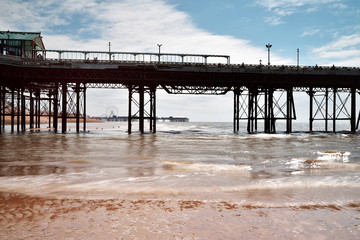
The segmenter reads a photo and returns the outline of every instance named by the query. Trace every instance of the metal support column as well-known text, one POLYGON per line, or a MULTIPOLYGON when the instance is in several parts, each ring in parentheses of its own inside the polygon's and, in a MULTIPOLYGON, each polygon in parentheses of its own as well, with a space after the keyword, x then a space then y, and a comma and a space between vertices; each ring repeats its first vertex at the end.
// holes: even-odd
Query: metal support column
POLYGON ((31 131, 33 130, 34 126, 34 104, 33 93, 31 89, 30 91, 30 115, 29 113, 30 117, 30 123, 29 127, 31 131))
POLYGON ((254 133, 254 122, 256 117, 255 117, 257 113, 256 112, 257 107, 256 105, 256 101, 257 97, 254 89, 248 89, 248 122, 247 129, 248 133, 254 133))
POLYGON ((24 91, 26 90, 23 88, 21 88, 21 131, 25 131, 26 129, 26 101, 24 91))
POLYGON ((264 99, 264 131, 265 133, 269 133, 270 131, 269 115, 269 111, 268 108, 269 110, 268 104, 269 106, 268 100, 269 96, 268 98, 269 93, 268 95, 268 89, 264 89, 265 96, 264 99))
POLYGON ((76 89, 75 87, 76 97, 76 132, 79 133, 80 131, 80 83, 76 83, 76 89))
POLYGON ((156 87, 151 87, 150 90, 150 124, 150 130, 152 133, 156 133, 156 87))
POLYGON ((310 106, 309 107, 310 112, 309 115, 309 131, 313 131, 313 104, 314 92, 312 86, 307 93, 308 93, 309 97, 310 106))
POLYGON ((276 120, 274 116, 274 110, 273 97, 274 89, 270 88, 272 89, 269 89, 269 96, 268 94, 269 100, 269 109, 268 114, 269 112, 270 126, 270 133, 274 133, 276 132, 276 128, 275 123, 276 125, 276 120))
POLYGON ((51 125, 52 109, 52 100, 53 102, 52 96, 53 98, 52 90, 49 90, 48 96, 49 98, 49 103, 48 101, 49 107, 48 113, 49 117, 48 115, 48 122, 49 120, 48 126, 49 130, 51 129, 51 125))
POLYGON ((2 98, 3 97, 2 88, 3 88, 0 84, 0 133, 1 135, 3 131, 2 126, 2 119, 3 117, 2 110, 3 106, 4 108, 2 98))
POLYGON ((257 132, 258 124, 258 96, 259 98, 258 94, 259 96, 258 92, 259 93, 257 89, 256 89, 254 102, 255 106, 254 112, 255 118, 255 132, 257 132))
POLYGON ((17 89, 17 132, 20 132, 20 114, 21 106, 20 108, 21 104, 21 90, 19 89, 17 89))
POLYGON ((233 130, 234 132, 238 132, 239 130, 239 117, 240 108, 239 97, 241 92, 239 88, 235 88, 237 89, 234 89, 234 109, 233 126, 233 130))
POLYGON ((62 115, 62 133, 66 133, 67 127, 67 84, 68 83, 64 82, 62 84, 62 115))
POLYGON ((292 131, 292 117, 293 99, 293 92, 292 88, 288 88, 287 91, 287 99, 286 104, 287 108, 286 121, 286 131, 287 133, 291 133, 292 131))
POLYGON ((36 93, 36 127, 39 131, 40 130, 41 116, 41 94, 39 89, 36 93))
POLYGON ((129 103, 128 108, 128 134, 131 134, 132 132, 132 102, 133 86, 131 85, 129 85, 128 92, 129 90, 128 101, 128 105, 129 103))
POLYGON ((329 95, 328 88, 326 88, 325 93, 325 130, 327 133, 328 129, 328 105, 329 95))
POLYGON ((86 129, 86 117, 87 119, 86 110, 86 85, 87 84, 83 83, 83 130, 85 133, 86 129))
POLYGON ((2 122, 0 123, 2 126, 3 131, 5 132, 5 117, 6 101, 5 103, 6 95, 6 88, 4 85, 2 88, 2 100, 1 98, 2 104, 2 122))
POLYGON ((54 91, 53 96, 54 94, 53 103, 53 124, 54 132, 57 133, 58 127, 58 110, 59 102, 58 98, 59 90, 59 83, 57 82, 56 81, 54 91))
POLYGON ((351 132, 355 133, 356 131, 356 88, 354 87, 352 88, 351 89, 351 118, 350 122, 351 128, 351 132))
POLYGON ((14 133, 15 117, 15 95, 14 88, 11 88, 11 133, 14 133))
POLYGON ((337 119, 336 112, 336 102, 337 88, 333 88, 333 132, 336 132, 336 117, 337 119))
POLYGON ((145 86, 141 85, 139 87, 139 131, 140 133, 144 133, 144 108, 145 104, 144 99, 144 87, 145 86))
POLYGON ((273 107, 273 94, 274 90, 271 88, 269 89, 265 89, 265 115, 264 132, 267 133, 272 133, 276 131, 275 126, 275 121, 273 107))

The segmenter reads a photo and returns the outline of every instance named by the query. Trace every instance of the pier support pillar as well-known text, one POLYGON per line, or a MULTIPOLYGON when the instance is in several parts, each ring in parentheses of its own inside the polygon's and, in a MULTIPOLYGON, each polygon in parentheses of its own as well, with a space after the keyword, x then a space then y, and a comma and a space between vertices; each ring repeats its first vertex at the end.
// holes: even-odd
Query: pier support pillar
POLYGON ((59 99, 58 101, 59 95, 58 97, 59 91, 59 84, 60 83, 56 82, 53 94, 53 128, 55 133, 57 133, 58 129, 58 122, 59 108, 58 110, 59 104, 59 99))
POLYGON ((272 133, 276 132, 275 123, 274 113, 273 104, 273 97, 274 89, 270 88, 271 89, 265 89, 265 108, 264 127, 264 132, 267 133, 272 133))
POLYGON ((139 131, 140 133, 144 133, 144 109, 145 105, 144 98, 144 86, 142 85, 140 85, 138 90, 139 96, 139 131))
POLYGON ((253 88, 249 88, 248 91, 248 122, 247 129, 248 133, 253 133, 257 131, 257 108, 258 110, 257 101, 257 89, 253 88))
POLYGON ((23 133, 26 129, 26 102, 25 93, 24 95, 25 89, 23 88, 21 88, 21 131, 23 131, 23 133))
POLYGON ((309 106, 310 104, 309 109, 309 131, 313 132, 313 119, 314 121, 313 114, 313 102, 315 91, 314 93, 312 86, 307 93, 308 93, 309 97, 309 106))
POLYGON ((292 120, 295 116, 295 110, 293 96, 293 90, 294 89, 291 88, 287 89, 287 95, 286 108, 287 106, 286 113, 287 111, 286 118, 286 131, 287 133, 291 133, 292 131, 292 120))
POLYGON ((75 115, 76 119, 76 132, 79 133, 80 131, 80 83, 76 83, 75 91, 76 95, 76 111, 75 115))
POLYGON ((131 134, 132 130, 132 119, 139 119, 139 132, 144 134, 145 130, 145 125, 144 123, 147 118, 150 123, 150 132, 155 133, 156 131, 156 86, 150 86, 150 87, 142 85, 138 86, 128 85, 129 94, 128 121, 128 133, 131 134), (133 115, 132 110, 133 104, 137 108, 137 112, 133 115), (139 97, 138 101, 135 99, 134 94, 137 93, 139 97))
POLYGON ((11 133, 14 133, 15 119, 15 92, 14 88, 11 88, 11 133))
POLYGON ((239 131, 239 127, 240 113, 240 102, 239 100, 241 92, 240 87, 239 89, 238 87, 234 89, 234 102, 233 107, 234 107, 233 124, 233 130, 235 133, 239 131))
POLYGON ((156 133, 156 87, 150 87, 150 93, 149 91, 150 99, 150 132, 155 133, 156 133))
POLYGON ((2 102, 3 94, 3 90, 2 92, 3 86, 0 85, 0 133, 1 135, 3 131, 2 126, 3 111, 2 110, 4 106, 3 105, 3 100, 2 102))
POLYGON ((132 132, 132 100, 133 90, 133 86, 131 85, 129 85, 128 90, 129 91, 128 98, 128 134, 131 134, 132 132))
POLYGON ((350 122, 351 128, 351 132, 355 133, 357 128, 356 125, 356 88, 354 87, 352 88, 351 89, 351 118, 350 122))
POLYGON ((30 93, 28 94, 30 94, 29 98, 30 104, 30 108, 29 112, 30 118, 29 122, 30 121, 29 125, 30 131, 33 131, 34 127, 34 106, 33 91, 34 90, 30 89, 30 93))
POLYGON ((87 124, 86 120, 87 118, 86 107, 86 85, 84 82, 83 87, 83 130, 85 133, 86 129, 86 122, 87 124))
POLYGON ((337 88, 333 88, 333 120, 332 118, 333 122, 333 132, 336 132, 336 121, 337 117, 336 112, 336 102, 337 88))
POLYGON ((62 133, 66 133, 67 127, 67 84, 68 83, 64 82, 62 84, 62 116, 61 114, 62 120, 62 133))
POLYGON ((21 90, 19 87, 17 90, 17 132, 20 132, 20 121, 21 105, 21 90))
POLYGON ((5 125, 6 109, 6 88, 4 85, 2 88, 2 100, 1 98, 2 104, 2 122, 0 123, 2 127, 4 133, 5 131, 5 125))

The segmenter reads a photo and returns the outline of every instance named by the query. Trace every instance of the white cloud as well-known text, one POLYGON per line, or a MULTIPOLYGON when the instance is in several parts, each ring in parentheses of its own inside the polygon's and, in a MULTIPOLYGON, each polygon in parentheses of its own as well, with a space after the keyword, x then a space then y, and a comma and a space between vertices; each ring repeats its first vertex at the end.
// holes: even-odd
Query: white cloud
POLYGON ((309 36, 313 36, 320 32, 320 29, 319 29, 312 27, 308 27, 306 28, 305 28, 303 32, 300 36, 303 37, 309 36))
POLYGON ((265 22, 269 24, 269 25, 273 25, 274 26, 279 25, 285 23, 280 19, 282 18, 275 16, 271 16, 273 17, 265 17, 265 22))
MULTIPOLYGON (((61 1, 53 0, 35 0, 30 3, 18 0, 2 0, 2 7, 0 11, 0 22, 5 29, 24 31, 42 31, 45 45, 47 49, 89 50, 107 50, 108 42, 112 42, 112 51, 158 52, 157 44, 162 43, 162 52, 194 53, 211 54, 220 54, 231 55, 231 63, 247 63, 258 64, 261 58, 264 62, 267 58, 267 52, 265 46, 257 47, 252 45, 248 40, 240 39, 230 36, 213 34, 197 27, 192 22, 190 16, 183 12, 177 10, 175 6, 169 4, 163 0, 124 0, 120 1, 110 0, 97 1, 93 0, 84 1, 66 0, 61 1)), ((177 96, 164 94, 159 92, 158 115, 187 115, 194 121, 231 121, 232 109, 232 94, 208 98, 200 96, 195 96, 199 99, 206 99, 206 101, 189 101, 187 96, 177 96), (182 106, 187 106, 188 114, 177 109, 177 103, 168 107, 166 99, 175 99, 172 101, 181 101, 182 106)), ((117 92, 126 97, 127 91, 115 91, 98 90, 99 92, 90 91, 88 97, 88 113, 92 115, 101 115, 104 111, 104 106, 110 106, 118 101, 122 103, 115 103, 122 112, 126 108, 128 98, 117 96, 117 92), (99 94, 104 94, 108 98, 97 98, 99 94), (95 97, 99 101, 93 101, 95 97)), ((275 64, 290 64, 294 61, 279 56, 272 52, 271 61, 275 64)))
POLYGON ((299 12, 303 12, 307 13, 314 12, 320 9, 324 9, 325 4, 328 4, 330 8, 345 9, 347 6, 342 2, 345 0, 315 0, 317 1, 311 0, 256 0, 255 4, 266 9, 272 13, 276 16, 270 17, 277 21, 269 21, 269 17, 264 20, 271 25, 279 25, 275 23, 285 23, 280 18, 287 16, 292 15, 299 12))
POLYGON ((345 66, 351 66, 360 67, 360 33, 356 33, 348 36, 343 36, 332 42, 328 44, 318 48, 313 49, 313 53, 320 59, 330 64, 340 65, 345 66))

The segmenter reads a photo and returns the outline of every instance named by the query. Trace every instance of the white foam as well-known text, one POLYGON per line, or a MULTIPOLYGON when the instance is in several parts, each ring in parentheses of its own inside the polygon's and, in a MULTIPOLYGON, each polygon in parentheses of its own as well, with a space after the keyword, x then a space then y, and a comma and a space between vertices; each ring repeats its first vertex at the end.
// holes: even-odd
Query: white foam
POLYGON ((240 165, 220 164, 216 164, 197 162, 193 162, 171 161, 162 161, 160 162, 166 169, 173 170, 193 171, 200 172, 211 172, 215 173, 222 172, 239 172, 246 173, 252 170, 252 167, 247 165, 240 165))
POLYGON ((334 150, 329 151, 317 152, 318 156, 319 155, 317 159, 319 160, 330 161, 348 162, 349 162, 349 157, 351 154, 350 152, 334 150))

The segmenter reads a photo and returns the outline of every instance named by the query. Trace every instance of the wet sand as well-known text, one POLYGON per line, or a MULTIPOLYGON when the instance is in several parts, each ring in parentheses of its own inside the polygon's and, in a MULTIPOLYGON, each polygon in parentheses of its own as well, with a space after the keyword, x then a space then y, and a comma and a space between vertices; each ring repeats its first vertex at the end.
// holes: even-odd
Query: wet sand
POLYGON ((144 196, 134 196, 122 199, 80 198, 35 196, 13 193, 0 193, 0 239, 341 239, 358 239, 360 235, 360 204, 350 204, 341 207, 334 205, 316 205, 277 207, 264 207, 243 203, 236 203, 229 201, 199 200, 174 198, 154 199, 144 196))

